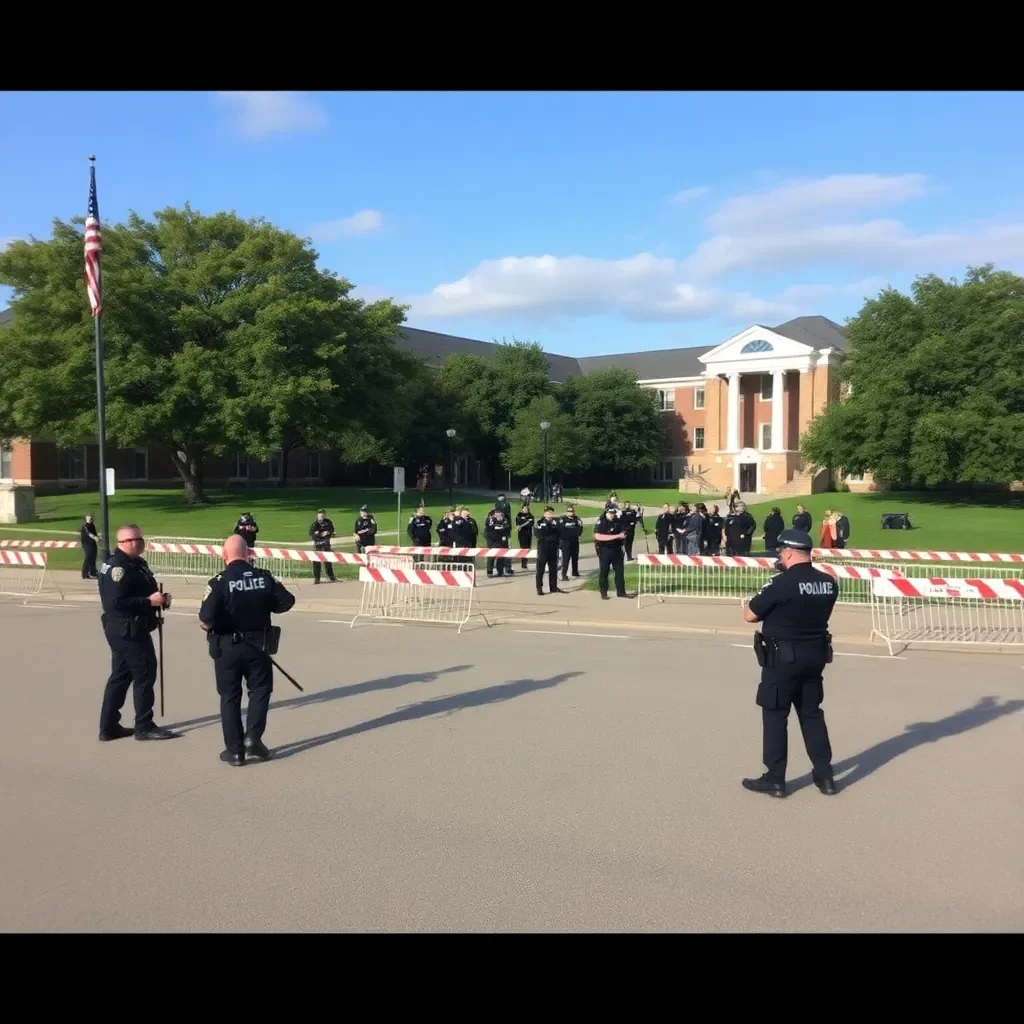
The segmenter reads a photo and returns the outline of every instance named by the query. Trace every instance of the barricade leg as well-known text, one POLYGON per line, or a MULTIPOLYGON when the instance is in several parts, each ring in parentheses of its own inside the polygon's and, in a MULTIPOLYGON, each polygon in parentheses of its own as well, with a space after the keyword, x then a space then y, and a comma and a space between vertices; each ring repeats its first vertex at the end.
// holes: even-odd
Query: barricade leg
POLYGON ((26 606, 34 598, 55 593, 64 601, 64 594, 48 570, 48 555, 44 552, 9 550, 0 550, 0 595, 22 599, 21 603, 26 606))

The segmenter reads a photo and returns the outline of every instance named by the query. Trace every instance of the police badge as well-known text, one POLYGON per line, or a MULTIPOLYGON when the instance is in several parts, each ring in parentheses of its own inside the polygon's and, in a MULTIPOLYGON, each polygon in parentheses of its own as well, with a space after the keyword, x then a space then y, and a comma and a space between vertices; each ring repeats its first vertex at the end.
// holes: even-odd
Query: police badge
POLYGON ((120 582, 124 575, 124 569, 120 565, 111 569, 111 578, 116 583, 120 582))

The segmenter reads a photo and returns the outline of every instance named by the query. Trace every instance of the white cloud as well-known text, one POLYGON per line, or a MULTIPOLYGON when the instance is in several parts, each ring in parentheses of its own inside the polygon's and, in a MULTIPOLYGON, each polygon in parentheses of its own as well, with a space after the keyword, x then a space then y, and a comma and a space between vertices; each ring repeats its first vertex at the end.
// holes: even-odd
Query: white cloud
POLYGON ((235 127, 241 136, 250 140, 259 140, 275 135, 321 130, 328 124, 328 117, 321 107, 304 99, 296 92, 230 91, 216 94, 219 102, 233 109, 235 127))
POLYGON ((713 234, 680 260, 647 251, 619 260, 583 256, 520 256, 482 262, 458 279, 440 284, 427 294, 404 298, 416 318, 508 315, 577 316, 616 312, 633 319, 693 320, 716 315, 727 321, 770 322, 819 311, 822 300, 848 297, 853 305, 884 287, 883 274, 890 272, 962 272, 966 265, 990 262, 1008 266, 1024 260, 1024 219, 1007 218, 918 232, 896 219, 858 219, 857 213, 925 195, 931 189, 924 175, 885 176, 868 174, 794 180, 758 194, 737 196, 722 203, 707 220, 713 234), (823 270, 835 273, 835 282, 817 285, 795 284, 768 299, 726 286, 733 275, 745 271, 790 275, 798 281, 802 270, 820 279, 823 270))
POLYGON ((344 238, 364 236, 380 230, 384 222, 383 216, 378 210, 366 209, 358 212, 348 217, 334 220, 314 225, 310 228, 310 236, 316 241, 324 243, 334 242, 344 238))
POLYGON ((685 189, 675 194, 672 198, 674 203, 683 204, 694 201, 702 197, 710 192, 710 186, 698 186, 685 189))
POLYGON ((791 181, 763 193, 738 197, 725 201, 707 221, 712 228, 719 231, 748 232, 752 230, 790 225, 813 218, 829 211, 849 211, 899 203, 924 195, 926 190, 925 176, 918 174, 887 176, 872 174, 852 174, 791 181))

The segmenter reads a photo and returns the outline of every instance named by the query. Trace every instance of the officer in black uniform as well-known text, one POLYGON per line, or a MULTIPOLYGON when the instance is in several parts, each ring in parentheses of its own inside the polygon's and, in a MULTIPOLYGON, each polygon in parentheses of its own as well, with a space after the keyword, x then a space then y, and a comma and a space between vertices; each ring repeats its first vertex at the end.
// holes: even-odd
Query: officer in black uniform
POLYGON ((98 578, 96 563, 98 548, 98 533, 92 514, 87 514, 84 518, 84 522, 80 532, 80 537, 84 555, 81 573, 83 579, 94 579, 98 578))
POLYGON ((624 577, 623 543, 625 539, 625 532, 614 508, 608 508, 594 528, 594 541, 598 548, 599 566, 599 583, 602 599, 608 600, 609 569, 614 569, 617 597, 626 597, 624 577))
POLYGON ((638 515, 637 511, 633 509, 630 502, 626 501, 623 509, 620 515, 620 519, 625 535, 625 554, 626 560, 631 561, 635 560, 633 554, 633 546, 638 519, 638 515))
POLYGON ((543 517, 534 524, 537 540, 536 587, 538 596, 543 595, 543 579, 546 568, 548 574, 550 594, 561 592, 557 585, 559 537, 559 522, 554 516, 554 509, 550 505, 545 507, 543 517))
POLYGON ((673 554, 674 521, 675 515, 669 504, 665 503, 662 508, 662 512, 656 517, 655 530, 659 554, 673 554))
POLYGON ((563 581, 568 580, 568 575, 571 565, 572 575, 576 579, 580 576, 579 569, 579 545, 584 526, 582 520, 576 516, 573 505, 568 505, 564 516, 558 521, 559 543, 561 559, 561 577, 563 581))
POLYGON ((255 547, 256 539, 259 529, 257 522, 249 512, 243 512, 235 526, 234 533, 243 537, 247 542, 249 549, 255 547))
POLYGON ((456 514, 456 509, 451 506, 440 521, 437 528, 439 547, 454 547, 454 535, 456 514))
MULTIPOLYGON (((520 549, 527 550, 532 547, 532 541, 534 518, 528 502, 524 501, 521 511, 517 514, 515 522, 517 529, 517 538, 520 549)), ((520 564, 523 569, 528 569, 528 561, 524 558, 520 564)))
POLYGON ((217 691, 220 696, 221 721, 225 747, 219 759, 233 766, 243 766, 247 754, 264 761, 272 755, 262 741, 273 687, 273 666, 269 658, 278 650, 279 628, 272 626, 271 614, 281 614, 291 609, 297 600, 270 572, 252 565, 243 538, 233 535, 223 545, 224 571, 209 581, 199 613, 200 626, 207 631, 209 653, 213 659, 217 691), (242 725, 241 706, 243 677, 248 685, 249 701, 244 734, 242 725))
POLYGON ((376 535, 378 528, 376 521, 370 512, 367 505, 362 505, 360 509, 359 516, 354 523, 353 532, 355 536, 357 553, 365 553, 365 549, 376 544, 376 535))
MULTIPOLYGON (((485 522, 484 535, 487 546, 491 548, 509 548, 510 525, 506 520, 503 509, 496 506, 485 522)), ((509 576, 513 575, 509 559, 505 557, 488 557, 486 561, 487 576, 491 577, 495 572, 498 577, 509 576)))
POLYGON ((755 702, 762 708, 763 734, 763 759, 767 772, 758 779, 743 779, 744 788, 782 798, 786 795, 787 727, 790 708, 795 707, 808 754, 813 766, 813 779, 821 792, 830 796, 837 791, 833 777, 832 752, 821 704, 824 698, 822 673, 833 657, 828 622, 839 593, 837 579, 815 568, 811 561, 812 539, 806 532, 789 529, 778 535, 779 559, 783 572, 772 578, 744 608, 744 619, 750 623, 762 623, 762 631, 755 633, 755 650, 762 672, 755 702))
POLYGON ((407 532, 413 546, 430 547, 433 522, 432 517, 426 514, 425 507, 421 504, 417 509, 416 514, 410 518, 407 528, 407 532))
MULTIPOLYGON (((317 517, 311 525, 309 533, 313 543, 314 551, 329 551, 331 547, 331 540, 336 530, 331 519, 327 517, 324 508, 317 511, 317 517)), ((321 574, 321 563, 325 566, 328 579, 332 582, 337 582, 334 574, 333 565, 330 561, 323 563, 314 559, 312 566, 314 585, 319 585, 321 574)))
POLYGON ((101 624, 112 653, 112 669, 105 688, 101 707, 99 740, 108 741, 133 735, 138 740, 158 740, 174 738, 180 734, 156 726, 153 719, 154 690, 157 673, 157 658, 151 634, 158 624, 157 609, 170 607, 171 595, 158 593, 158 585, 144 558, 145 542, 140 528, 133 523, 117 529, 117 548, 101 566, 98 588, 102 606, 101 624), (135 720, 135 730, 120 726, 120 714, 130 685, 133 689, 135 720))

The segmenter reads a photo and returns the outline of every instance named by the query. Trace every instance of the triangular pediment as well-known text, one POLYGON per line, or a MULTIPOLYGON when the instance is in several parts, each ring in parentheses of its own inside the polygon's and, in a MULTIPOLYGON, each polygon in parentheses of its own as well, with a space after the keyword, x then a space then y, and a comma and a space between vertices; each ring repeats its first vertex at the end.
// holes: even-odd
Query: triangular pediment
POLYGON ((727 340, 700 357, 701 361, 708 367, 723 363, 734 364, 749 364, 754 367, 759 363, 769 363, 782 359, 807 359, 815 352, 814 348, 777 333, 766 327, 754 325, 727 340))

